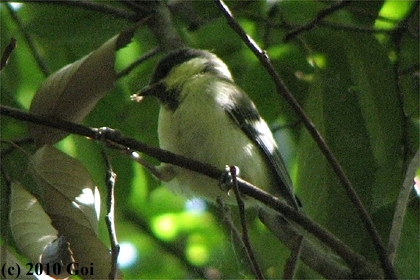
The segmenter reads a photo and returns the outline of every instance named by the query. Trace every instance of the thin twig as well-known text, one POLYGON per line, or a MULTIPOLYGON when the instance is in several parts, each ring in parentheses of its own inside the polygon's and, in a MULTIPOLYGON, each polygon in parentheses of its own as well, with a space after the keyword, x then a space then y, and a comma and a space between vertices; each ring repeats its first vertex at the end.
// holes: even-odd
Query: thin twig
POLYGON ((401 88, 401 54, 402 50, 401 43, 404 37, 404 33, 409 31, 409 20, 418 13, 419 3, 417 0, 411 9, 407 14, 404 19, 399 22, 397 27, 393 29, 392 37, 395 47, 396 56, 397 58, 394 64, 394 75, 396 82, 396 88, 399 105, 403 118, 402 127, 402 136, 401 141, 404 143, 403 148, 403 152, 405 160, 405 165, 407 165, 405 177, 404 181, 402 185, 397 199, 388 242, 388 246, 390 261, 394 263, 399 244, 400 238, 410 194, 413 187, 413 182, 419 163, 420 154, 418 149, 410 163, 408 163, 409 149, 410 144, 404 139, 409 139, 408 124, 410 120, 405 111, 404 99, 404 95, 401 88))
MULTIPOLYGON (((238 184, 242 193, 254 198, 280 213, 290 220, 294 221, 327 245, 352 267, 356 268, 367 267, 369 264, 364 257, 355 252, 343 242, 327 231, 322 227, 310 219, 300 211, 296 211, 295 209, 266 192, 237 177, 238 184)), ((121 134, 115 133, 116 134, 102 135, 102 140, 106 142, 116 143, 127 147, 133 150, 139 151, 149 155, 163 162, 179 166, 205 175, 214 179, 219 180, 225 172, 211 165, 163 150, 149 146, 132 138, 125 137, 121 134)), ((98 139, 98 129, 87 127, 82 125, 61 120, 42 117, 17 109, 2 105, 0 105, 0 114, 24 121, 59 129, 70 133, 88 137, 94 139, 98 139)))
POLYGON ((130 10, 135 11, 139 9, 139 6, 132 1, 128 0, 129 1, 125 0, 118 0, 119 3, 125 6, 130 9, 130 10))
POLYGON ((390 232, 388 246, 391 262, 394 262, 400 239, 407 207, 409 200, 410 194, 413 188, 413 183, 416 172, 419 166, 420 150, 418 150, 414 156, 412 160, 407 169, 404 181, 398 196, 396 204, 395 209, 392 225, 390 232))
POLYGON ((11 40, 9 44, 6 47, 1 58, 0 65, 0 71, 4 70, 3 69, 7 64, 11 54, 16 47, 17 40, 15 38, 11 38, 11 40))
POLYGON ((31 52, 37 63, 39 68, 44 75, 48 76, 51 72, 49 68, 39 52, 38 51, 32 38, 29 34, 24 27, 24 26, 14 9, 13 9, 9 3, 6 3, 6 6, 11 16, 15 23, 18 27, 22 34, 31 52))
MULTIPOLYGON (((360 275, 360 273, 354 273, 355 269, 343 263, 339 256, 331 251, 331 249, 316 240, 309 238, 309 235, 305 234, 302 246, 302 250, 300 256, 303 262, 321 275, 327 279, 352 279, 356 275, 360 275)), ((259 212, 259 219, 282 243, 292 251, 295 250, 297 238, 302 235, 303 232, 282 216, 274 213, 269 209, 262 208, 259 212)), ((368 278, 377 279, 381 278, 381 269, 378 267, 371 267, 368 278)))
MULTIPOLYGON (((245 245, 242 236, 241 232, 238 230, 233 220, 232 215, 231 209, 229 207, 225 202, 222 197, 217 197, 216 199, 216 203, 221 211, 222 217, 221 215, 221 220, 224 222, 228 229, 230 234, 233 239, 231 243, 238 246, 241 251, 246 251, 245 245)), ((251 268, 252 272, 255 274, 253 270, 253 268, 251 268)), ((235 250, 235 246, 234 248, 233 246, 234 250, 235 250)), ((235 255, 236 255, 236 251, 235 251, 235 255)))
POLYGON ((353 25, 339 24, 331 22, 323 21, 318 24, 319 27, 331 28, 329 29, 333 30, 340 30, 358 32, 362 33, 383 34, 393 34, 391 33, 395 31, 392 29, 388 29, 369 27, 359 26, 353 25))
POLYGON ((274 68, 269 58, 265 52, 261 50, 255 42, 242 28, 233 16, 226 4, 221 0, 214 0, 217 5, 227 20, 228 23, 232 28, 242 39, 260 61, 272 78, 276 86, 277 92, 282 95, 296 113, 302 120, 305 126, 332 167, 347 192, 347 194, 357 210, 358 214, 366 229, 374 245, 387 278, 394 279, 398 278, 394 267, 389 258, 387 250, 368 212, 355 190, 342 167, 328 146, 320 133, 305 112, 291 93, 274 68))
POLYGON ((405 18, 399 22, 392 35, 392 40, 394 44, 394 50, 397 58, 393 64, 393 68, 397 95, 398 105, 403 119, 401 127, 402 132, 401 139, 403 151, 402 151, 404 158, 404 166, 407 166, 410 159, 409 157, 411 154, 409 148, 411 146, 408 139, 410 139, 409 132, 409 123, 411 122, 410 118, 405 110, 406 109, 405 100, 406 98, 404 93, 402 90, 402 83, 400 71, 403 64, 401 61, 405 55, 402 55, 403 50, 401 44, 405 38, 404 34, 408 31, 409 22, 412 16, 418 15, 418 9, 420 4, 417 0, 413 5, 412 9, 407 14, 405 18))
POLYGON ((341 9, 352 2, 352 0, 343 0, 337 2, 326 8, 318 12, 316 16, 312 21, 305 25, 299 27, 291 31, 285 36, 284 41, 286 42, 292 39, 292 38, 305 31, 311 30, 313 28, 319 23, 327 16, 340 9, 341 9))
POLYGON ((9 141, 1 140, 1 143, 11 144, 11 146, 0 151, 0 158, 2 158, 7 155, 11 153, 16 150, 17 146, 21 147, 19 146, 34 144, 34 139, 32 138, 26 138, 28 137, 18 140, 9 141))
POLYGON ((355 15, 359 17, 363 17, 369 21, 373 22, 374 21, 378 20, 389 23, 394 24, 396 24, 400 21, 397 19, 395 19, 384 16, 378 14, 378 12, 370 9, 367 9, 357 5, 347 7, 347 10, 355 15))
POLYGON ((245 212, 245 208, 244 203, 239 190, 237 178, 237 167, 231 165, 230 169, 230 173, 232 177, 232 183, 239 211, 240 220, 242 229, 242 241, 244 245, 245 251, 254 273, 257 279, 264 279, 261 269, 257 261, 250 241, 249 236, 246 218, 245 212))
POLYGON ((292 252, 287 261, 285 267, 282 279, 295 279, 295 275, 297 270, 298 262, 300 258, 302 246, 303 244, 304 238, 301 234, 297 239, 296 245, 291 252, 292 252))
POLYGON ((152 17, 147 22, 149 28, 154 35, 158 43, 160 48, 165 51, 170 51, 178 48, 185 47, 185 43, 181 37, 177 28, 173 24, 172 16, 169 9, 163 1, 143 1, 142 6, 152 11, 152 17))
MULTIPOLYGON (((131 21, 135 22, 139 20, 138 16, 134 12, 119 8, 115 6, 106 4, 102 2, 89 1, 85 0, 61 0, 57 1, 49 0, 45 0, 41 1, 34 2, 40 4, 53 4, 65 6, 78 7, 89 10, 100 12, 104 14, 110 15, 116 18, 122 18, 131 21)), ((16 1, 19 2, 29 2, 33 3, 33 1, 16 1)))
MULTIPOLYGON (((320 28, 328 28, 332 30, 336 30, 343 31, 341 30, 350 31, 367 33, 378 34, 392 34, 396 29, 390 29, 370 27, 354 25, 340 24, 335 22, 329 21, 321 21, 316 25, 320 28)), ((283 29, 288 30, 292 29, 294 30, 300 27, 300 24, 299 26, 288 23, 286 23, 283 18, 283 21, 279 23, 271 21, 264 17, 260 16, 256 16, 252 14, 247 14, 247 17, 252 20, 262 22, 266 25, 266 29, 274 28, 277 29, 283 29)), ((263 38, 263 42, 267 41, 266 40, 266 36, 264 33, 263 38)))
POLYGON ((108 231, 111 247, 111 261, 110 268, 109 279, 117 279, 118 275, 118 256, 120 251, 120 247, 117 239, 115 223, 115 200, 114 191, 115 187, 116 175, 113 171, 111 163, 104 149, 102 149, 102 155, 105 161, 107 169, 106 174, 105 180, 107 188, 107 213, 105 219, 108 231))
POLYGON ((131 72, 132 70, 152 57, 157 54, 160 50, 160 48, 155 48, 151 50, 143 55, 138 59, 131 64, 129 66, 117 73, 117 79, 119 79, 124 76, 131 72))

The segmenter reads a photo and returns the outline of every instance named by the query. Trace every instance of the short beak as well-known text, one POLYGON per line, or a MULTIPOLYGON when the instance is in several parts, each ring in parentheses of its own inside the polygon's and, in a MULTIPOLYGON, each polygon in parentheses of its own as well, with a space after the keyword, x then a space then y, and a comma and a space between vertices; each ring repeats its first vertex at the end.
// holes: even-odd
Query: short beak
POLYGON ((139 102, 146 96, 158 96, 159 93, 162 88, 163 84, 162 82, 158 82, 151 85, 148 85, 139 90, 136 94, 131 95, 131 100, 139 102))

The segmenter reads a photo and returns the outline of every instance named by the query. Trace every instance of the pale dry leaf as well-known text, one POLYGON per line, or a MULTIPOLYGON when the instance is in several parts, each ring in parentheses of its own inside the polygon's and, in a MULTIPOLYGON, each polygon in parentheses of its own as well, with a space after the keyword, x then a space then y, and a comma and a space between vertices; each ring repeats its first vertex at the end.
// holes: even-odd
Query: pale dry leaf
MULTIPOLYGON (((5 271, 1 273, 3 273, 2 277, 8 276, 13 279, 13 278, 17 278, 16 277, 15 271, 16 273, 18 267, 22 268, 26 268, 28 269, 30 268, 23 263, 22 263, 20 259, 19 260, 16 253, 11 251, 7 246, 3 244, 3 245, 0 246, 0 253, 2 268, 4 267, 5 271), (9 274, 8 269, 9 268, 13 268, 13 270, 9 274), (9 275, 12 273, 13 273, 13 275, 9 275)), ((20 273, 19 278, 19 280, 36 280, 39 278, 37 278, 33 275, 31 275, 27 273, 20 273)))
POLYGON ((87 275, 83 276, 83 279, 107 279, 110 272, 111 265, 111 255, 109 250, 102 242, 96 234, 91 230, 73 221, 68 216, 54 216, 51 217, 53 221, 53 225, 66 235, 66 239, 69 243, 74 256, 75 261, 78 265, 77 269, 80 271, 81 267, 86 267, 88 272, 87 275))
MULTIPOLYGON (((44 81, 32 100, 30 108, 30 112, 41 116, 75 122, 81 122, 89 112, 94 108, 97 103, 107 92, 111 90, 117 77, 114 67, 115 61, 115 52, 130 42, 135 30, 135 26, 113 37, 97 49, 79 60, 64 67, 51 75, 44 81)), ((56 143, 68 134, 65 132, 33 124, 29 125, 31 134, 38 146, 56 143)))
POLYGON ((44 250, 44 248, 58 237, 58 231, 52 226, 52 222, 36 198, 30 193, 18 182, 13 182, 11 186, 11 195, 10 199, 11 203, 9 217, 11 231, 18 247, 25 256, 29 258, 32 263, 38 263, 40 256, 44 250))
POLYGON ((78 267, 87 267, 89 272, 83 279, 107 279, 110 268, 111 256, 108 249, 101 241, 98 236, 98 226, 100 199, 98 190, 85 167, 78 161, 50 145, 45 145, 33 155, 29 169, 37 185, 37 193, 45 206, 46 211, 51 219, 54 227, 64 236, 69 244, 75 260, 78 264, 78 267))
POLYGON ((51 145, 45 145, 32 156, 29 169, 37 185, 37 193, 42 201, 46 211, 51 218, 54 215, 66 216, 74 222, 82 225, 97 233, 100 208, 100 197, 99 192, 92 179, 86 167, 77 160, 71 157, 51 145))

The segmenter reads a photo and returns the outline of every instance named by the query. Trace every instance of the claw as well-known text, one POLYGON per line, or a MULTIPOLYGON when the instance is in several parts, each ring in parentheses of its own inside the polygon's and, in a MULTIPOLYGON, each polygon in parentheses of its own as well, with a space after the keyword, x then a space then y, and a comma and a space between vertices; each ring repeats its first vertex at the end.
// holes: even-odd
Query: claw
MULTIPOLYGON (((219 179, 219 187, 224 191, 228 193, 232 187, 233 181, 233 176, 231 170, 231 166, 226 165, 225 167, 225 171, 221 176, 219 179)), ((240 171, 238 167, 236 166, 233 167, 234 168, 236 169, 235 175, 236 177, 239 176, 240 171)))

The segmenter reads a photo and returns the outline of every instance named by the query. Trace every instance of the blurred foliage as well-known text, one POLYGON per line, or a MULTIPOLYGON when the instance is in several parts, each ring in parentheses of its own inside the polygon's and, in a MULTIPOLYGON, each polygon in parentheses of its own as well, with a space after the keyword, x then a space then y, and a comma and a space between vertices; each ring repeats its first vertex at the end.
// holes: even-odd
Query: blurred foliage
MULTIPOLYGON (((278 72, 332 149, 361 197, 386 243, 391 225, 396 201, 409 163, 419 146, 419 5, 417 1, 355 1, 316 23, 312 29, 302 32, 285 43, 284 38, 291 31, 314 20, 318 13, 331 4, 327 1, 227 1, 241 25, 256 42, 266 50, 278 72)), ((132 243, 138 255, 131 265, 121 268, 126 279, 194 278, 199 277, 252 278, 245 260, 231 243, 233 238, 216 206, 200 202, 193 203, 171 193, 139 165, 118 152, 110 150, 109 155, 118 177, 116 187, 116 224, 119 241, 132 243)), ((174 23, 188 46, 212 50, 228 64, 236 81, 253 99, 263 116, 274 128, 292 175, 296 190, 307 214, 373 262, 377 262, 377 257, 361 221, 334 173, 295 113, 277 92, 271 78, 250 51, 229 26, 214 4, 209 1, 190 2, 195 14, 174 13, 174 23)), ((0 4, 1 27, 0 50, 3 51, 13 36, 18 43, 1 75, 1 104, 27 110, 34 94, 47 75, 93 51, 110 38, 133 24, 131 20, 105 13, 56 1, 51 3, 0 4), (34 52, 47 67, 48 73, 44 73, 34 52)), ((92 127, 112 127, 133 138, 157 147, 157 125, 158 105, 155 100, 147 99, 140 103, 131 102, 129 96, 147 84, 159 56, 143 63, 118 81, 112 91, 100 101, 83 123, 92 127)), ((419 278, 419 198, 412 192, 396 259, 397 270, 401 278, 419 278)), ((251 240, 266 277, 280 278, 289 252, 258 220, 254 213, 250 213, 251 240)), ((105 197, 105 167, 97 144, 81 137, 69 136, 56 146, 80 161, 86 166, 105 197)), ((2 241, 13 247, 7 220, 9 190, 4 175, 21 182, 25 180, 27 160, 22 149, 16 149, 12 154, 2 155, 1 207, 2 241)), ((137 31, 132 43, 117 53, 117 69, 122 70, 139 57, 156 46, 156 41, 150 31, 144 27, 137 31)), ((15 141, 28 136, 26 124, 6 117, 1 117, 1 141, 15 141)), ((301 264, 297 278, 319 278, 318 274, 301 264)), ((100 228, 100 235, 105 244, 109 244, 107 231, 102 218, 100 228)), ((119 2, 97 1, 119 9, 130 10, 119 2)), ((31 154, 35 148, 26 144, 23 148, 31 154)), ((156 160, 145 156, 152 164, 159 164, 156 160)), ((12 145, 2 142, 2 150, 12 145)), ((183 1, 169 1, 172 5, 183 1)))

